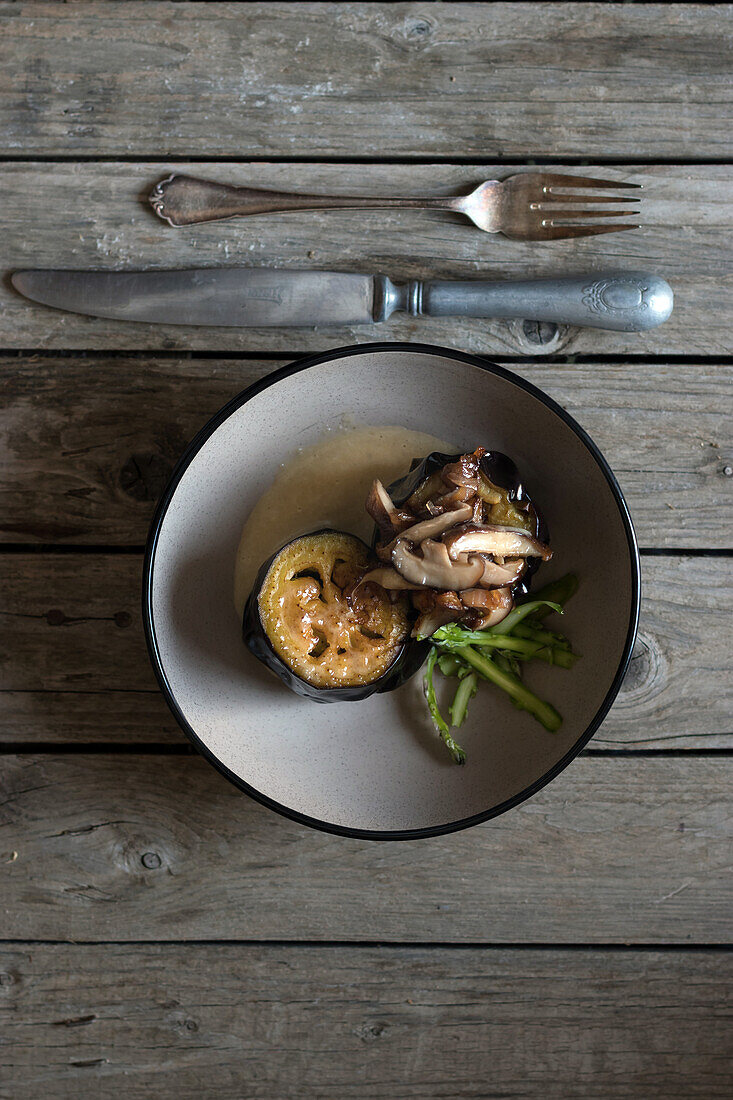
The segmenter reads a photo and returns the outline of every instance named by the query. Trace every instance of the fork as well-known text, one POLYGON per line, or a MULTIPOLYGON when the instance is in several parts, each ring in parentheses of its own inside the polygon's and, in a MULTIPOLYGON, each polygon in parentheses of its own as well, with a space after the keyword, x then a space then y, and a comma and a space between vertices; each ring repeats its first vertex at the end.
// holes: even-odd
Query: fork
POLYGON ((639 184, 544 172, 527 172, 513 175, 501 181, 487 180, 466 196, 438 198, 335 196, 300 194, 231 186, 176 173, 159 182, 150 194, 150 203, 157 214, 174 227, 247 215, 299 210, 411 208, 441 210, 464 214, 480 229, 489 233, 501 233, 510 239, 543 241, 607 233, 639 228, 637 223, 597 222, 597 218, 637 217, 639 210, 609 209, 612 204, 638 204, 640 198, 582 193, 642 188, 639 184), (567 194, 578 189, 582 194, 567 194))

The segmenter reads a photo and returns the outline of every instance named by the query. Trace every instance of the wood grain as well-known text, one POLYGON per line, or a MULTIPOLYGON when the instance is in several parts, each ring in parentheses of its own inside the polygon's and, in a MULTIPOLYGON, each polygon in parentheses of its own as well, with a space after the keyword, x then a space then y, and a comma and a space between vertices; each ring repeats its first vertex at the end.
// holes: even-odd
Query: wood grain
POLYGON ((592 951, 416 948, 303 948, 282 946, 83 946, 21 944, 0 950, 5 1040, 0 1098, 34 1100, 42 1095, 67 1100, 93 1094, 96 1100, 141 1100, 215 1096, 224 1100, 279 1100, 283 1097, 382 1100, 507 1097, 616 1100, 679 1100, 728 1098, 733 1087, 730 1029, 725 1007, 731 983, 731 956, 720 952, 592 951))
POLYGON ((356 841, 320 833, 282 818, 250 800, 197 756, 62 754, 4 756, 0 796, 0 869, 5 935, 20 939, 117 940, 243 939, 352 940, 506 943, 725 943, 733 932, 730 868, 732 759, 695 757, 582 757, 527 803, 489 823, 457 834, 412 843, 356 841))
MULTIPOLYGON (((60 556, 13 554, 0 557, 3 596, 1 621, 9 642, 0 658, 0 704, 3 716, 0 743, 36 742, 186 743, 158 694, 143 641, 140 609, 141 557, 97 554, 60 556)), ((731 655, 730 626, 733 603, 733 560, 724 558, 651 557, 643 560, 643 604, 640 634, 624 686, 610 714, 591 743, 594 749, 626 747, 733 747, 730 711, 731 655)))
MULTIPOLYGON (((676 293, 675 311, 668 322, 646 334, 564 329, 543 346, 523 334, 521 324, 465 319, 395 318, 384 324, 311 329, 240 329, 141 324, 89 318, 31 304, 4 282, 0 283, 0 348, 263 351, 290 354, 372 340, 420 340, 485 353, 535 356, 540 352, 721 356, 732 353, 731 327, 724 323, 733 289, 733 174, 728 166, 590 166, 572 172, 643 183, 642 230, 537 246, 483 234, 461 217, 433 212, 291 213, 174 229, 155 217, 146 199, 154 183, 172 170, 163 160, 157 164, 15 163, 0 165, 0 187, 3 198, 3 266, 7 268, 161 268, 254 265, 386 273, 394 278, 514 279, 615 269, 646 269, 666 276, 676 293)), ((243 164, 178 164, 174 168, 214 179, 302 191, 452 195, 467 191, 484 179, 503 177, 517 170, 498 164, 459 166, 433 165, 243 164)), ((651 22, 655 8, 608 5, 605 12, 632 13, 651 22)), ((667 10, 684 22, 679 4, 667 10)))
POLYGON ((38 2, 1 5, 0 66, 4 102, 0 122, 8 150, 30 154, 228 155, 245 150, 252 156, 488 156, 723 157, 731 153, 727 5, 626 6, 598 4, 345 3, 192 4, 146 3, 144 19, 137 4, 90 2, 68 6, 38 2))
MULTIPOLYGON (((235 394, 282 363, 269 360, 243 360, 9 357, 0 357, 0 436, 5 458, 0 471, 0 539, 5 542, 123 545, 143 545, 157 500, 181 452, 203 423, 235 394)), ((727 509, 733 490, 733 479, 724 473, 733 463, 733 440, 727 426, 733 422, 733 369, 719 364, 560 364, 537 360, 511 366, 570 410, 604 451, 625 492, 642 547, 733 548, 733 526, 727 509)))

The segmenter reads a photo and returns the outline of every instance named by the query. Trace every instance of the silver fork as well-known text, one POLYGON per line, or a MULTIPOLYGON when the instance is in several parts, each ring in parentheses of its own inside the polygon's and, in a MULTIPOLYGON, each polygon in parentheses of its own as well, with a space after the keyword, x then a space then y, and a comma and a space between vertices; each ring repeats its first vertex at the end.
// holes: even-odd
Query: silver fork
POLYGON ((441 210, 464 214, 480 229, 489 233, 501 233, 510 239, 542 241, 607 233, 639 228, 638 223, 595 221, 599 218, 637 217, 639 210, 607 208, 614 204, 639 204, 639 197, 601 195, 596 192, 641 188, 640 184, 545 172, 527 172, 513 175, 501 181, 485 181, 468 195, 449 198, 330 196, 291 193, 231 186, 185 175, 173 174, 157 184, 150 196, 150 203, 157 214, 174 227, 247 215, 299 210, 415 208, 441 210), (588 190, 597 194, 581 193, 588 190))

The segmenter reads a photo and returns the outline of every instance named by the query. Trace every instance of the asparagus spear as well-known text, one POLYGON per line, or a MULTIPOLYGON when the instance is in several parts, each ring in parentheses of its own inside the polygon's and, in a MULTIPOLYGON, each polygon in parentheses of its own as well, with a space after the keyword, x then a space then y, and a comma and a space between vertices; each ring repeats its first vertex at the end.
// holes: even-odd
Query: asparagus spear
MULTIPOLYGON (((535 593, 533 597, 533 602, 544 601, 548 603, 556 603, 564 606, 567 602, 578 590, 579 582, 576 574, 567 574, 561 578, 546 585, 535 593)), ((532 618, 541 620, 545 618, 551 613, 547 608, 533 613, 532 618)))
POLYGON ((436 662, 438 658, 438 651, 434 646, 429 653, 424 680, 424 691, 430 713, 436 728, 451 754, 455 763, 463 765, 466 759, 465 753, 452 737, 449 728, 438 707, 433 680, 433 675, 436 662))
POLYGON ((524 638, 544 644, 568 650, 570 650, 571 646, 567 638, 561 634, 544 630, 534 626, 524 623, 519 623, 514 629, 513 633, 517 637, 524 638))
POLYGON ((559 603, 541 599, 534 600, 518 605, 499 623, 486 632, 495 636, 508 634, 525 618, 539 611, 546 605, 550 610, 563 614, 563 609, 559 603))
POLYGON ((536 657, 551 664, 556 664, 569 669, 575 662, 576 656, 564 648, 529 639, 495 634, 491 631, 469 631, 453 623, 439 629, 433 637, 433 643, 448 650, 457 651, 464 645, 471 645, 483 648, 495 649, 515 654, 519 659, 528 659, 536 657))
POLYGON ((451 726, 457 727, 461 725, 465 719, 470 699, 475 695, 478 688, 478 678, 476 672, 470 672, 461 679, 450 709, 451 726))
POLYGON ((549 732, 557 732, 563 719, 551 704, 545 702, 528 689, 524 684, 511 674, 503 671, 489 658, 478 652, 471 645, 458 650, 458 655, 480 675, 500 687, 523 709, 532 714, 549 732))
POLYGON ((470 631, 453 623, 443 627, 430 638, 432 644, 425 676, 425 693, 433 722, 456 762, 465 763, 465 753, 452 738, 449 727, 439 710, 434 688, 433 675, 436 664, 444 675, 458 677, 460 681, 450 708, 450 719, 453 726, 460 726, 465 719, 469 702, 477 690, 479 676, 495 684, 507 693, 515 706, 532 714, 548 731, 555 732, 563 720, 555 708, 535 695, 521 682, 519 662, 536 658, 570 669, 577 659, 567 639, 561 634, 542 629, 537 625, 552 612, 563 613, 563 605, 578 589, 577 577, 569 574, 541 589, 532 600, 518 606, 498 625, 490 630, 470 631))

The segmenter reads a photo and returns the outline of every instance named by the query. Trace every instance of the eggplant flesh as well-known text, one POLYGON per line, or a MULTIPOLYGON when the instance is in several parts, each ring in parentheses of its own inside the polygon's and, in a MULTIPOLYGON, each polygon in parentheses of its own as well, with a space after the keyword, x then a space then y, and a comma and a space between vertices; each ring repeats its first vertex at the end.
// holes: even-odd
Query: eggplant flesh
POLYGON ((398 686, 413 674, 425 658, 425 648, 410 641, 409 605, 404 595, 391 595, 377 584, 357 584, 373 563, 373 557, 364 542, 345 532, 322 530, 291 540, 262 565, 244 610, 243 637, 250 651, 295 692, 318 702, 357 701, 398 686))

